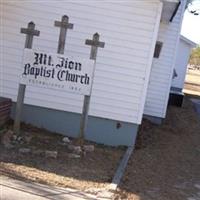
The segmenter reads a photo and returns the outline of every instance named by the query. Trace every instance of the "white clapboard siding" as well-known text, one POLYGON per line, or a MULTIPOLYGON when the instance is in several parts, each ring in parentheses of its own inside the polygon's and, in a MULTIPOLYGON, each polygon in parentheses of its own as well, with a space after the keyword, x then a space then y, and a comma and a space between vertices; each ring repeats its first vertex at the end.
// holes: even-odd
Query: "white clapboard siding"
POLYGON ((180 90, 180 91, 182 90, 184 86, 185 78, 187 70, 187 67, 191 51, 191 50, 197 45, 188 39, 182 36, 181 36, 179 40, 178 51, 175 64, 175 68, 177 75, 172 81, 172 85, 171 86, 180 90))
POLYGON ((177 13, 175 17, 171 23, 162 23, 160 24, 158 36, 157 40, 163 42, 162 49, 159 58, 154 58, 153 61, 151 71, 150 79, 147 93, 147 97, 145 105, 144 114, 157 117, 164 118, 166 114, 167 107, 169 95, 172 76, 176 55, 178 39, 179 39, 180 31, 184 10, 185 4, 185 0, 182 0, 177 13))
MULTIPOLYGON (((69 22, 74 24, 74 30, 67 30, 67 35, 65 53, 76 56, 78 55, 85 58, 89 58, 90 54, 90 46, 85 45, 85 39, 91 39, 93 34, 97 31, 100 35, 100 40, 105 42, 105 49, 99 48, 90 108, 89 115, 140 124, 144 106, 144 101, 149 74, 152 51, 157 33, 157 25, 160 19, 161 5, 160 0, 151 1, 147 0, 111 1, 94 1, 88 0, 80 1, 8 1, 4 0, 0 2, 1 10, 0 14, 1 22, 0 52, 2 57, 0 68, 1 72, 0 81, 0 96, 9 97, 16 102, 23 51, 25 40, 25 35, 20 33, 20 27, 27 27, 28 22, 33 21, 36 25, 36 29, 40 30, 40 37, 34 37, 33 48, 49 52, 56 53, 60 28, 54 26, 54 20, 61 20, 62 15, 69 15, 69 22)), ((26 86, 25 103, 32 105, 78 113, 82 112, 83 96, 56 90, 26 86)))

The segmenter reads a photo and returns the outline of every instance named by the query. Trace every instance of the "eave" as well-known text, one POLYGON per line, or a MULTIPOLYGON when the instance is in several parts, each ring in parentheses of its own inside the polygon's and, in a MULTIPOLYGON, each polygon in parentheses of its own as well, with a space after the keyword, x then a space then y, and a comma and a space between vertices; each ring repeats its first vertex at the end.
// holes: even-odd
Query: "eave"
POLYGON ((179 0, 160 0, 163 4, 163 8, 161 17, 161 21, 164 22, 168 22, 166 23, 172 22, 176 14, 181 3, 181 1, 179 0))

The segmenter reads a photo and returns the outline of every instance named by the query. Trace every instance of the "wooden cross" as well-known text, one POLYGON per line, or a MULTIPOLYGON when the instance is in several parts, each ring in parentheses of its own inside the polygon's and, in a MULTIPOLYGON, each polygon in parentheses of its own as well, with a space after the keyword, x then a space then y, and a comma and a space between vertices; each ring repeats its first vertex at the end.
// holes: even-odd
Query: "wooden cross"
POLYGON ((59 37, 58 46, 57 53, 62 54, 64 54, 65 43, 66 37, 67 29, 73 29, 73 24, 69 23, 68 24, 69 19, 68 16, 64 15, 63 17, 62 15, 62 20, 60 21, 55 21, 54 25, 57 27, 60 27, 60 33, 59 37))
MULTIPOLYGON (((18 134, 20 133, 20 125, 22 109, 24 100, 26 85, 22 84, 19 84, 17 100, 16 107, 15 119, 14 124, 14 128, 13 128, 15 133, 18 134)), ((35 26, 34 22, 29 22, 27 28, 21 28, 21 33, 26 34, 25 48, 27 48, 31 49, 32 47, 33 40, 33 36, 39 36, 40 32, 41 31, 35 30, 35 26)))
POLYGON ((40 32, 41 31, 35 30, 35 26, 34 22, 30 22, 29 21, 28 26, 27 28, 21 28, 21 33, 26 34, 26 37, 25 48, 29 48, 30 50, 32 48, 33 36, 39 36, 40 32))
POLYGON ((98 47, 104 48, 105 44, 104 42, 100 42, 99 40, 99 36, 100 37, 98 33, 95 33, 93 36, 93 40, 91 40, 87 39, 85 42, 86 45, 90 45, 91 46, 90 59, 96 60, 97 53, 98 47))
MULTIPOLYGON (((79 135, 80 141, 81 146, 83 147, 83 146, 85 135, 87 124, 88 118, 89 106, 90 102, 90 98, 91 94, 89 95, 85 95, 84 98, 83 108, 82 113, 80 125, 80 131, 79 135)), ((85 42, 86 45, 90 45, 91 46, 90 59, 97 61, 96 60, 98 47, 104 48, 105 44, 104 42, 100 42, 99 40, 99 36, 100 37, 98 33, 95 33, 93 36, 93 40, 91 40, 87 39, 85 42)), ((95 69, 93 71, 93 79, 94 77, 94 73, 95 69)), ((95 64, 94 63, 94 68, 95 68, 95 64)), ((92 81, 93 83, 93 80, 92 81)))

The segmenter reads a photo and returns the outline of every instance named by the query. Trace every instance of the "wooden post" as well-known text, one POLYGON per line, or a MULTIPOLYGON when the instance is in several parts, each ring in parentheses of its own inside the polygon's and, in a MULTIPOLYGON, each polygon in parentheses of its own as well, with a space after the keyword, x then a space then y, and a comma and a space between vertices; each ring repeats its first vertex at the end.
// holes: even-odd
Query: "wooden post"
POLYGON ((55 21, 54 25, 57 27, 60 27, 60 32, 58 44, 57 53, 62 54, 64 54, 65 45, 66 35, 67 33, 67 29, 73 29, 73 25, 74 24, 68 23, 69 20, 68 16, 64 15, 63 17, 62 15, 62 20, 60 21, 55 21))
MULTIPOLYGON (((89 109, 90 99, 91 94, 89 95, 85 95, 84 98, 83 108, 82 113, 80 125, 80 131, 79 135, 81 146, 83 146, 87 124, 88 118, 88 113, 89 109)), ((104 48, 105 43, 99 41, 99 34, 97 33, 96 32, 93 36, 93 40, 88 40, 88 38, 85 42, 86 45, 90 45, 91 46, 90 59, 94 60, 95 61, 94 68, 96 64, 96 60, 98 47, 104 48)), ((95 68, 93 71, 93 79, 94 77, 95 68)))
MULTIPOLYGON (((23 105, 25 93, 26 85, 22 84, 19 84, 17 100, 16 107, 16 111, 14 125, 14 132, 17 134, 21 133, 20 132, 20 126, 21 116, 23 105)), ((28 22, 28 27, 26 28, 21 28, 21 33, 26 34, 25 48, 31 49, 32 47, 33 40, 33 36, 39 36, 40 32, 41 31, 35 30, 35 26, 34 22, 30 22, 29 24, 28 22)))

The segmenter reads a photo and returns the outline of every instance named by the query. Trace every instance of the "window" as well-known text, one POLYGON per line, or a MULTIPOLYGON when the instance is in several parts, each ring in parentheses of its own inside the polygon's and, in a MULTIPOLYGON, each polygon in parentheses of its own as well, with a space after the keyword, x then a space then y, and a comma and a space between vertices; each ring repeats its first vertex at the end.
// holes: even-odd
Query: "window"
POLYGON ((154 58, 159 58, 162 47, 163 43, 159 41, 157 41, 156 44, 154 52, 154 58))

